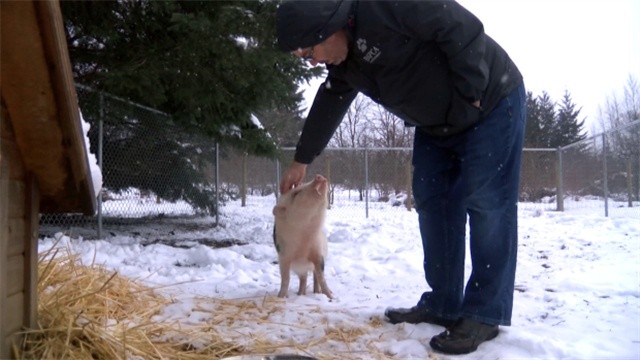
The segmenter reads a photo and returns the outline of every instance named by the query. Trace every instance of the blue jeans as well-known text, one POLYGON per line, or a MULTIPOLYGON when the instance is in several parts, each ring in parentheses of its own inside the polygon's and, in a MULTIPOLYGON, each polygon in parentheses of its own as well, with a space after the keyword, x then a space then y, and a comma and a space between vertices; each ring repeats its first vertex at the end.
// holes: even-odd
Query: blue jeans
POLYGON ((447 319, 469 318, 492 325, 511 325, 517 253, 517 205, 520 167, 526 115, 525 88, 521 85, 501 100, 495 108, 472 128, 460 134, 444 138, 432 137, 416 128, 413 157, 413 189, 423 246, 425 278, 431 290, 423 294, 418 306, 426 308, 434 314, 447 319), (465 288, 465 235, 467 216, 469 221, 472 270, 465 288))

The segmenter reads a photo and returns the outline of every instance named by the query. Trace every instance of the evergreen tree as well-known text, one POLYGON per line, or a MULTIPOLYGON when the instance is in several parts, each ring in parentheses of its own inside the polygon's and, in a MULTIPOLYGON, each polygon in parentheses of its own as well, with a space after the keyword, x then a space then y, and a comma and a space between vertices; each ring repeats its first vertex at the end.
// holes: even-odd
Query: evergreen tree
POLYGON ((301 61, 275 48, 275 1, 161 1, 141 0, 134 1, 61 2, 71 62, 76 82, 167 113, 171 117, 154 117, 130 112, 118 102, 107 102, 101 106, 94 95, 82 94, 80 101, 85 118, 92 123, 92 147, 97 143, 97 122, 101 110, 105 113, 104 145, 105 159, 103 166, 105 188, 115 192, 133 187, 141 190, 149 190, 166 200, 184 199, 203 212, 210 213, 216 206, 207 169, 212 161, 215 142, 230 145, 251 154, 276 155, 277 140, 266 134, 271 128, 264 129, 255 125, 251 115, 276 112, 289 119, 299 116, 297 103, 302 99, 297 84, 308 79, 320 70, 309 68, 301 61), (186 131, 196 135, 189 138, 181 134, 186 131))
POLYGON ((541 111, 538 99, 534 97, 532 92, 528 91, 526 99, 526 107, 527 115, 525 131, 524 147, 531 148, 538 148, 544 146, 539 143, 539 138, 540 140, 542 131, 540 121, 540 115, 541 111))
POLYGON ((304 122, 300 112, 293 112, 284 108, 273 108, 256 112, 257 116, 263 125, 268 134, 279 147, 295 147, 302 129, 304 122))
POLYGON ((559 105, 556 117, 556 121, 549 145, 554 148, 568 145, 586 138, 583 127, 585 119, 579 120, 580 109, 576 109, 576 105, 573 103, 569 92, 566 90, 559 105))
POLYGON ((527 92, 526 106, 527 108, 527 121, 525 131, 525 147, 534 148, 550 148, 555 129, 555 105, 546 91, 535 98, 531 92, 527 92))
POLYGON ((586 138, 586 134, 584 134, 584 119, 579 120, 580 109, 576 109, 576 105, 574 104, 568 91, 565 92, 559 105, 554 102, 547 93, 543 91, 542 94, 536 97, 530 92, 527 93, 527 122, 525 136, 525 147, 534 148, 555 148, 568 145, 586 138))
POLYGON ((255 154, 272 154, 276 151, 273 142, 261 129, 256 129, 250 120, 250 113, 275 107, 283 107, 294 111, 302 97, 297 91, 297 83, 314 75, 301 61, 276 49, 274 32, 276 1, 141 1, 61 2, 70 54, 76 81, 169 113, 182 126, 255 154))
POLYGON ((206 170, 215 159, 215 144, 203 136, 186 135, 176 125, 172 123, 170 117, 85 89, 78 89, 79 100, 82 107, 83 119, 91 125, 88 135, 91 147, 90 151, 97 154, 101 127, 104 141, 102 164, 103 186, 106 191, 116 194, 129 191, 133 188, 138 189, 142 193, 152 192, 160 198, 169 201, 186 200, 199 214, 212 214, 217 205, 212 180, 206 170), (102 119, 103 127, 97 126, 102 119))
POLYGON ((553 148, 553 138, 557 135, 555 134, 556 128, 556 119, 555 102, 552 100, 547 92, 543 91, 541 95, 538 96, 539 112, 538 117, 539 115, 540 136, 538 140, 539 146, 543 148, 553 148))

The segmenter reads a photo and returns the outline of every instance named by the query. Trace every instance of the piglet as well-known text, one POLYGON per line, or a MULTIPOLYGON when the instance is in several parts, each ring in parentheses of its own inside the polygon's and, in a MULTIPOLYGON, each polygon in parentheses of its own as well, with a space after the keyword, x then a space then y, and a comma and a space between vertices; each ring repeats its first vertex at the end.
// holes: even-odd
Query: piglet
POLYGON ((333 295, 327 285, 324 275, 324 267, 327 254, 327 239, 323 231, 323 226, 328 204, 328 180, 321 175, 316 175, 314 180, 294 188, 281 196, 272 211, 275 218, 274 241, 278 255, 281 279, 281 285, 278 297, 286 297, 288 292, 291 270, 299 276, 299 286, 298 295, 306 295, 307 272, 312 272, 314 276, 313 293, 323 293, 332 300, 333 295))

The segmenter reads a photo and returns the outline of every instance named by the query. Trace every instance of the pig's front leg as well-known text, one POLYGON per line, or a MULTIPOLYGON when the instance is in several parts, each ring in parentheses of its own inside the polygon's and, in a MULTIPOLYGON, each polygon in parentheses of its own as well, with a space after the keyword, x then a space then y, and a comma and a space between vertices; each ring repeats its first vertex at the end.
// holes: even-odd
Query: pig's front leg
POLYGON ((321 293, 321 291, 320 284, 319 284, 317 276, 316 277, 314 272, 313 283, 313 292, 316 293, 321 293))
POLYGON ((290 263, 281 259, 279 265, 280 269, 281 281, 281 285, 279 293, 278 292, 278 297, 283 298, 287 296, 290 279, 290 263))
POLYGON ((298 295, 306 295, 307 277, 308 276, 307 273, 303 273, 305 274, 299 275, 299 286, 298 295))

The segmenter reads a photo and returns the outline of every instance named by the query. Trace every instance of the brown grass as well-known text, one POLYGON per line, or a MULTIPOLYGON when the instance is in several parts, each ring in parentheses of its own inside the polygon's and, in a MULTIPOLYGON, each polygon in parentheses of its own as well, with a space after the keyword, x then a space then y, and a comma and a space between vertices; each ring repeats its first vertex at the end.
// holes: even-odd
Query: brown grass
POLYGON ((226 342, 212 329, 203 332, 199 327, 184 328, 175 322, 164 322, 153 319, 171 300, 159 294, 154 290, 94 264, 90 266, 82 265, 77 255, 73 255, 69 249, 53 247, 50 251, 40 254, 38 269, 39 273, 38 292, 38 328, 23 332, 23 342, 13 348, 17 359, 207 359, 212 359, 239 354, 244 350, 237 345, 226 342), (193 345, 195 341, 208 344, 200 348, 193 345))
MULTIPOLYGON (((14 346, 14 356, 18 359, 163 359, 208 360, 250 354, 296 353, 323 359, 393 359, 392 355, 380 353, 375 346, 375 338, 366 340, 361 338, 382 326, 380 318, 372 318, 368 324, 356 327, 341 325, 300 323, 294 324, 281 322, 287 309, 285 300, 269 296, 259 299, 224 299, 200 298, 193 311, 204 313, 206 320, 196 325, 186 325, 177 321, 165 321, 159 314, 174 301, 152 288, 94 264, 85 265, 67 248, 55 246, 39 255, 38 310, 38 329, 24 330, 21 343, 14 346), (315 334, 314 330, 320 329, 321 336, 304 336, 302 341, 285 338, 277 339, 262 333, 256 324, 279 329, 293 329, 301 334, 315 334)), ((322 309, 312 306, 300 312, 321 313, 322 309)))

